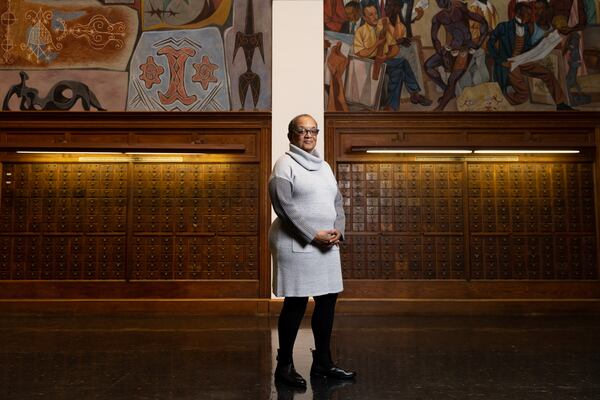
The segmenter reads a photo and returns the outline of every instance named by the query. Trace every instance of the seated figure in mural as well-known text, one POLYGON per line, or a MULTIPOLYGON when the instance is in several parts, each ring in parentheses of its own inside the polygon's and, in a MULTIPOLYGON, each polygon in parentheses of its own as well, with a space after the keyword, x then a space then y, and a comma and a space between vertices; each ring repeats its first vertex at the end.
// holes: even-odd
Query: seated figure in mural
POLYGON ((389 21, 386 17, 377 19, 377 8, 373 5, 367 5, 363 10, 363 18, 366 23, 355 32, 353 48, 354 54, 360 57, 374 59, 376 63, 386 63, 386 73, 389 78, 387 90, 389 98, 389 103, 385 109, 389 111, 398 111, 400 104, 400 98, 402 87, 405 83, 410 96, 411 103, 429 106, 433 102, 420 94, 421 89, 409 62, 404 58, 398 56, 399 48, 392 34, 388 29, 389 21))
POLYGON ((425 71, 434 83, 444 91, 442 96, 438 100, 438 105, 434 111, 442 111, 451 99, 455 97, 457 83, 465 73, 476 50, 481 47, 488 33, 488 24, 482 15, 469 11, 466 4, 459 1, 447 0, 436 0, 440 10, 432 19, 431 39, 435 49, 435 53, 425 61, 425 71), (479 35, 476 43, 471 36, 470 25, 471 20, 479 24, 479 35), (438 33, 441 27, 445 28, 448 43, 442 46, 438 33), (446 83, 437 68, 442 67, 450 74, 446 83))
POLYGON ((510 58, 528 51, 533 47, 530 29, 531 15, 531 9, 527 3, 516 3, 516 17, 509 21, 501 22, 490 35, 488 43, 488 51, 494 61, 494 78, 499 84, 507 100, 513 105, 521 104, 529 100, 529 90, 527 77, 534 77, 542 80, 548 89, 556 105, 556 110, 573 110, 566 103, 566 98, 561 86, 551 71, 538 62, 529 62, 512 69, 510 58))
POLYGON ((533 25, 532 23, 533 29, 531 35, 532 46, 536 45, 554 29, 551 23, 552 17, 550 8, 547 0, 535 0, 534 14, 535 18, 533 25))
POLYGON ((582 76, 587 75, 587 68, 582 56, 584 45, 583 40, 584 30, 587 25, 596 23, 596 7, 593 1, 576 0, 553 0, 548 2, 547 8, 552 27, 558 30, 565 38, 563 45, 563 51, 568 68, 566 76, 568 94, 573 104, 581 105, 591 101, 590 97, 581 93, 575 94, 571 93, 572 89, 576 89, 579 93, 581 91, 577 83, 577 76, 582 76))
MULTIPOLYGON (((577 29, 567 28, 562 30, 566 35, 561 46, 568 66, 568 70, 566 76, 567 94, 571 104, 579 105, 586 104, 591 102, 591 97, 583 93, 577 81, 577 76, 583 64, 580 46, 581 33, 577 29)), ((535 22, 533 23, 532 42, 533 46, 537 45, 542 40, 550 34, 553 30, 558 29, 552 24, 553 14, 548 0, 535 0, 535 22)))

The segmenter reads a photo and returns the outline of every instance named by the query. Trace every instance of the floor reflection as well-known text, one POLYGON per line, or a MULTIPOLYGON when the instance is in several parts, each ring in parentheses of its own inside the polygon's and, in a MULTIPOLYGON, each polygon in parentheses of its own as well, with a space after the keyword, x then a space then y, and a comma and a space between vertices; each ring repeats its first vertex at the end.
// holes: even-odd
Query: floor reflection
POLYGON ((3 400, 24 399, 137 399, 293 400, 482 399, 490 400, 519 399, 581 399, 600 399, 600 318, 593 317, 467 318, 337 317, 333 340, 333 355, 339 365, 357 371, 357 380, 340 382, 310 379, 312 336, 307 320, 299 332, 294 358, 296 368, 309 382, 307 389, 303 392, 276 385, 273 379, 276 348, 276 320, 266 318, 160 317, 118 317, 0 316, 0 384, 3 400))

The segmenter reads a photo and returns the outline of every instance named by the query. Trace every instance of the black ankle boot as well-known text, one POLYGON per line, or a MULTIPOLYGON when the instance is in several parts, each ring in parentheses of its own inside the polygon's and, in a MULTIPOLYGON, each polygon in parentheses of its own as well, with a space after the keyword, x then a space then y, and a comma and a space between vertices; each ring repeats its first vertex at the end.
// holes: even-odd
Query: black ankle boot
POLYGON ((297 373, 294 367, 293 362, 290 356, 283 356, 278 348, 277 364, 274 375, 276 381, 295 387, 305 389, 306 387, 306 381, 301 375, 297 373))
POLYGON ((330 352, 324 353, 319 353, 315 350, 312 349, 313 361, 310 373, 311 377, 324 377, 338 379, 354 379, 357 374, 353 371, 345 370, 336 366, 332 361, 330 352))

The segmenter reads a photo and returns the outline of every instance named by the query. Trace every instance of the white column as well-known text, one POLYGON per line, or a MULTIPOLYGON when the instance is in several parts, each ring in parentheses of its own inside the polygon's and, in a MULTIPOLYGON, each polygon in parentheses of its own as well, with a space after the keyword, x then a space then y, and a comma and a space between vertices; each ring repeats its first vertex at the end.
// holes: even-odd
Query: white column
MULTIPOLYGON (((323 64, 323 0, 273 0, 272 7, 272 121, 272 160, 273 164, 288 148, 287 128, 289 121, 295 116, 303 113, 312 114, 321 129, 317 144, 318 151, 324 156, 324 100, 323 89, 324 81, 323 64)), ((276 217, 272 212, 272 220, 276 217)))
MULTIPOLYGON (((323 117, 324 112, 323 79, 323 0, 273 0, 273 23, 272 32, 273 38, 272 63, 272 159, 274 163, 288 148, 288 141, 286 136, 288 123, 296 115, 306 113, 313 115, 322 130, 324 124, 323 117)), ((324 139, 323 131, 319 134, 317 150, 324 155, 324 139)))

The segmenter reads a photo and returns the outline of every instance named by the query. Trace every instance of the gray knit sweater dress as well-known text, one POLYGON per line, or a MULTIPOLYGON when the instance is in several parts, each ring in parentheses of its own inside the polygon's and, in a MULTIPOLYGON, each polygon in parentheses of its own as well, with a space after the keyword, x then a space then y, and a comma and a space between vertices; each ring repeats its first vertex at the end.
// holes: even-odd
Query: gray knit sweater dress
POLYGON ((269 244, 273 259, 273 291, 276 296, 293 297, 316 296, 331 293, 340 293, 343 289, 339 246, 322 249, 310 243, 319 230, 338 229, 344 235, 345 220, 342 197, 330 166, 322 160, 316 150, 310 154, 290 143, 290 150, 277 160, 269 181, 269 193, 274 210, 278 216, 272 224, 269 231, 269 244))

